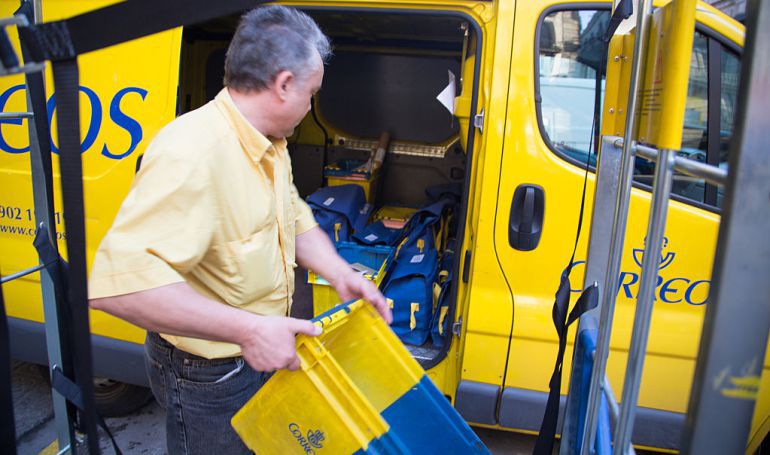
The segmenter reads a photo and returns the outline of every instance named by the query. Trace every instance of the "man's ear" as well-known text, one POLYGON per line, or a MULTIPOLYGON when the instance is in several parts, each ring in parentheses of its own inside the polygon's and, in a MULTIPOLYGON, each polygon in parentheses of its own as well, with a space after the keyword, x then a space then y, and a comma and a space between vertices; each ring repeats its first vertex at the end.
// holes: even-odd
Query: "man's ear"
POLYGON ((290 89, 292 84, 294 84, 296 79, 292 72, 287 70, 283 70, 277 74, 273 82, 272 87, 273 90, 276 95, 282 101, 287 99, 290 89))

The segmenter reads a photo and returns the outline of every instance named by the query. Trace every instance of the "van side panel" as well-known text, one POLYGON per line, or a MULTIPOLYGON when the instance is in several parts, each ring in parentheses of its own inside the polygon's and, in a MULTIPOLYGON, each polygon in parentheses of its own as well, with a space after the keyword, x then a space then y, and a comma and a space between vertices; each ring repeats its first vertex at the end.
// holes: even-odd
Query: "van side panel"
MULTIPOLYGON (((132 182, 138 159, 159 129, 174 118, 176 107, 181 29, 176 29, 80 56, 81 132, 83 155, 87 243, 89 267, 95 251, 113 219, 132 182)), ((34 212, 29 162, 29 142, 26 123, 5 120, 0 123, 0 168, 4 182, 0 190, 0 240, 4 254, 0 258, 0 270, 4 276, 38 263, 32 243, 34 232, 34 212)), ((42 323, 43 317, 38 273, 3 285, 9 316, 42 323)), ((144 332, 129 324, 100 312, 91 312, 92 333, 137 343, 143 342, 144 332)), ((19 77, 0 78, 0 112, 26 111, 24 80, 19 77)), ((103 6, 110 2, 90 2, 48 1, 43 4, 44 21, 60 19, 103 6)), ((56 223, 60 250, 66 259, 65 236, 58 186, 60 173, 56 152, 57 136, 53 133, 54 154, 53 162, 56 223)), ((56 130, 55 101, 51 71, 46 70, 48 114, 52 121, 52 131, 56 130)), ((12 15, 13 5, 5 3, 1 14, 12 15)), ((18 40, 13 37, 14 44, 18 47, 18 40)))
MULTIPOLYGON (((463 258, 469 257, 465 267, 469 267, 469 275, 466 310, 462 317, 462 355, 461 380, 465 382, 486 384, 496 387, 491 407, 485 414, 495 415, 494 405, 499 397, 499 389, 502 384, 513 316, 513 305, 510 292, 495 252, 494 239, 489 234, 493 232, 497 185, 500 174, 500 155, 504 124, 505 102, 510 64, 510 49, 513 25, 513 13, 517 3, 507 1, 483 6, 495 13, 492 20, 484 24, 483 55, 476 57, 481 59, 482 76, 478 112, 484 107, 485 115, 483 135, 477 132, 472 185, 475 192, 469 216, 469 225, 463 258)), ((463 413, 467 413, 462 404, 461 396, 458 389, 458 409, 463 413)))

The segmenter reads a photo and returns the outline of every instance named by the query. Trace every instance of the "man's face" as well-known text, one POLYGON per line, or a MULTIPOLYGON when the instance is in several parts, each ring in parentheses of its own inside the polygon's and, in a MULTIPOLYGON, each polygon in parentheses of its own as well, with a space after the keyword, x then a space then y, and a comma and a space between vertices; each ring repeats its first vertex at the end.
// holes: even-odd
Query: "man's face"
POLYGON ((296 77, 288 87, 288 95, 286 99, 284 121, 284 126, 283 136, 287 137, 292 135, 295 129, 310 110, 312 97, 320 90, 324 73, 324 67, 320 57, 316 52, 312 70, 304 75, 304 77, 296 77))

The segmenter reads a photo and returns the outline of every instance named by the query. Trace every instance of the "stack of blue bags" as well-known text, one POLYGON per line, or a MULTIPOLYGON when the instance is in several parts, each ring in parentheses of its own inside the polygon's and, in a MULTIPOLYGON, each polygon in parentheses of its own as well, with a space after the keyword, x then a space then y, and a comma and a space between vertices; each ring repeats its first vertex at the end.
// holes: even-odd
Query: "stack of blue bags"
POLYGON ((442 347, 448 340, 453 316, 450 312, 451 289, 453 277, 457 224, 456 212, 460 201, 461 188, 458 183, 427 188, 428 204, 415 212, 402 229, 389 229, 380 220, 367 224, 373 208, 365 200, 363 189, 356 185, 344 185, 321 188, 308 197, 308 202, 320 226, 334 242, 353 241, 360 245, 384 245, 396 248, 395 259, 388 264, 385 277, 380 287, 383 293, 392 305, 393 316, 392 329, 404 343, 419 346, 425 345, 430 339, 435 347, 442 347))

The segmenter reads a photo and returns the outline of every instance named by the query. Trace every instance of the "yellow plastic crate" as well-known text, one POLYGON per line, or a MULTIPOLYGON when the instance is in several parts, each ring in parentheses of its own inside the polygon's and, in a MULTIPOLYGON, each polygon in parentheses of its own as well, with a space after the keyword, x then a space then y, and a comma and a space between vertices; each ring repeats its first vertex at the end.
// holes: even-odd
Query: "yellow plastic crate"
MULTIPOLYGON (((351 264, 358 263, 375 270, 375 274, 364 273, 364 276, 378 286, 382 283, 388 263, 392 261, 393 248, 384 246, 364 246, 349 242, 338 242, 336 246, 339 254, 351 264)), ((332 286, 323 278, 310 270, 308 270, 308 281, 312 286, 314 317, 324 313, 342 302, 342 300, 332 286)))
POLYGON ((248 447, 259 454, 322 453, 336 454, 371 453, 385 454, 456 453, 489 453, 477 437, 441 393, 371 305, 360 300, 339 307, 313 320, 325 330, 319 337, 297 336, 297 350, 301 363, 300 370, 293 372, 282 370, 276 373, 232 419, 232 425, 248 447))
POLYGON ((372 218, 376 221, 381 220, 385 225, 387 227, 399 229, 403 227, 417 210, 416 208, 400 206, 383 206, 374 213, 372 218))

